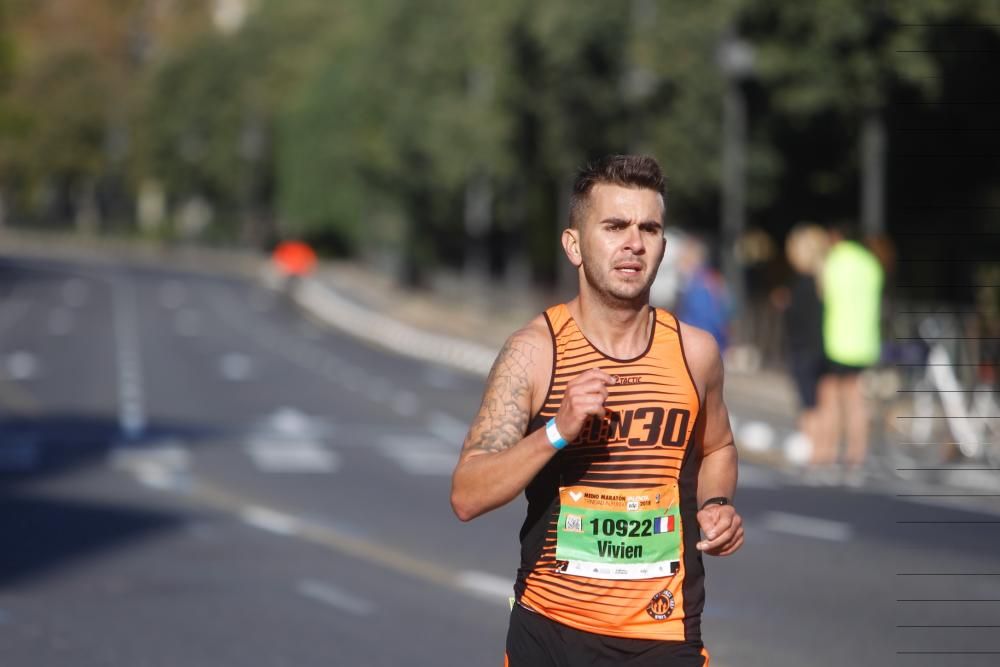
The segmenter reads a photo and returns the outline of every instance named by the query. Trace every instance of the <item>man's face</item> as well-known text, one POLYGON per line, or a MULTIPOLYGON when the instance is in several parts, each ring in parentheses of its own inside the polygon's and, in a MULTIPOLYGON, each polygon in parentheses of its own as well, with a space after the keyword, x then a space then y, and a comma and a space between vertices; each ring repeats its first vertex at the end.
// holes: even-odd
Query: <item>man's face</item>
POLYGON ((588 284, 599 293, 615 301, 628 302, 645 299, 663 256, 665 245, 662 225, 664 205, 662 196, 654 190, 624 187, 610 184, 596 184, 591 191, 584 221, 574 233, 578 255, 569 249, 570 258, 577 267, 582 264, 588 284))

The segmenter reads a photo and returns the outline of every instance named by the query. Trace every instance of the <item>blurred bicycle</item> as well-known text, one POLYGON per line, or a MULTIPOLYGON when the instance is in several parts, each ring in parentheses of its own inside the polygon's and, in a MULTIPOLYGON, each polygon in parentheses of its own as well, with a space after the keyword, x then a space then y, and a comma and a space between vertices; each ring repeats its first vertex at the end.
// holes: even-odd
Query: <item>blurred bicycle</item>
POLYGON ((967 389, 956 373, 956 364, 946 341, 955 340, 957 327, 947 320, 927 316, 918 325, 919 342, 904 349, 901 356, 913 360, 915 351, 926 351, 921 364, 906 363, 899 366, 922 366, 922 374, 902 373, 904 387, 899 389, 884 411, 889 457, 902 466, 932 466, 968 460, 982 460, 1000 466, 1000 407, 990 364, 977 364, 972 389, 967 389))

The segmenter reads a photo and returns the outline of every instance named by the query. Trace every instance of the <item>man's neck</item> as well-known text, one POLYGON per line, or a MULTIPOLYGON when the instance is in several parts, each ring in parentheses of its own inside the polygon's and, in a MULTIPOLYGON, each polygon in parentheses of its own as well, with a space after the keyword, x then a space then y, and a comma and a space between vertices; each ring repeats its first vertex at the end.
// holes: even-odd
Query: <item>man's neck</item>
POLYGON ((582 293, 568 304, 570 312, 586 338, 603 353, 618 359, 630 359, 638 356, 644 352, 648 346, 654 315, 649 307, 647 298, 629 303, 607 303, 598 297, 582 293))

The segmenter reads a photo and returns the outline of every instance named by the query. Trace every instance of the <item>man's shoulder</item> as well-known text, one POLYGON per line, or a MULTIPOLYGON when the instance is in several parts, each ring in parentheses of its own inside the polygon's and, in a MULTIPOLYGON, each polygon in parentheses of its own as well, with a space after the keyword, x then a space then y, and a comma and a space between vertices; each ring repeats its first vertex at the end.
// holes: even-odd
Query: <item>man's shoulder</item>
POLYGON ((714 336, 704 329, 678 320, 684 354, 692 372, 700 383, 713 371, 716 364, 720 363, 720 352, 718 344, 714 336))
POLYGON ((540 314, 515 331, 508 337, 506 347, 515 344, 526 344, 538 347, 547 345, 550 341, 550 337, 549 327, 546 321, 544 314, 540 314))

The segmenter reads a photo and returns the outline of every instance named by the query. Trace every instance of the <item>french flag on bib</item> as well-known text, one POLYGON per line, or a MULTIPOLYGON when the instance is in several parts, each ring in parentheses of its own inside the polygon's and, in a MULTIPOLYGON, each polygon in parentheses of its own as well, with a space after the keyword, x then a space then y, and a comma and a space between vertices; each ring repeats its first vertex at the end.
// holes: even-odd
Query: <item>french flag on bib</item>
POLYGON ((668 515, 661 517, 657 517, 653 519, 653 530, 654 534, 669 533, 675 530, 675 515, 668 515))

